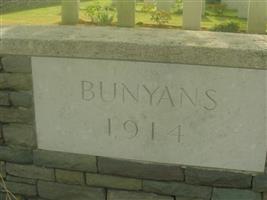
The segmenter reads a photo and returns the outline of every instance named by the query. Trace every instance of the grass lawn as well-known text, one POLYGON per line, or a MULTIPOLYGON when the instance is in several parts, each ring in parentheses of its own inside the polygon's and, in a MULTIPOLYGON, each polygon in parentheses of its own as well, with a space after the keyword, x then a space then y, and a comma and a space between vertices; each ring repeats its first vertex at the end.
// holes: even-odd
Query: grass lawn
MULTIPOLYGON (((3 13, 1 15, 1 20, 3 25, 14 25, 20 24, 35 25, 56 24, 54 25, 60 24, 61 9, 60 5, 53 5, 53 6, 38 8, 27 9, 18 11, 3 13)), ((211 9, 207 8, 206 13, 207 14, 202 20, 202 29, 207 30, 214 26, 214 25, 230 19, 236 21, 240 23, 242 32, 246 30, 246 25, 247 23, 245 19, 238 19, 236 10, 226 10, 223 16, 219 16, 214 13, 211 9)), ((143 8, 143 3, 138 2, 136 6, 136 22, 138 26, 152 27, 158 25, 153 21, 151 19, 151 14, 149 13, 141 12, 142 6, 143 8)), ((181 28, 182 24, 182 16, 175 14, 171 14, 171 19, 167 22, 169 23, 162 27, 176 28, 181 28)), ((89 5, 94 1, 83 1, 80 6, 81 10, 80 12, 81 24, 90 24, 90 20, 82 9, 86 8, 89 5)), ((116 18, 114 16, 113 25, 116 25, 116 18)), ((110 0, 100 1, 104 3, 109 3, 110 0)))

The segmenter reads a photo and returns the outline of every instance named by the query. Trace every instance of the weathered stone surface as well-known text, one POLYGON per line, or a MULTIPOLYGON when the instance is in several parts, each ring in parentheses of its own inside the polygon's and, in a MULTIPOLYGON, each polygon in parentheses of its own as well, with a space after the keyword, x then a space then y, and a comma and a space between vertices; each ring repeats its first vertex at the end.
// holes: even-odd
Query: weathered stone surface
POLYGON ((31 70, 31 61, 30 57, 26 56, 5 56, 1 59, 3 66, 3 68, 5 72, 15 72, 13 73, 20 72, 29 72, 30 74, 31 70))
POLYGON ((84 184, 84 174, 81 172, 75 171, 71 171, 57 169, 55 170, 56 176, 57 183, 58 182, 72 184, 84 184))
POLYGON ((0 145, 4 144, 4 140, 2 128, 2 124, 0 122, 0 145))
POLYGON ((253 180, 253 190, 257 192, 267 192, 267 174, 263 175, 259 175, 254 177, 253 180))
POLYGON ((6 180, 11 182, 15 182, 29 184, 36 184, 37 180, 32 179, 23 177, 19 177, 8 175, 7 174, 6 180))
POLYGON ((186 197, 182 197, 176 196, 175 200, 205 200, 202 198, 196 198, 186 197))
POLYGON ((124 28, 85 26, 78 27, 74 26, 19 26, 10 28, 9 26, 3 28, 3 33, 2 48, 0 50, 0 54, 9 54, 26 55, 45 56, 68 57, 112 59, 125 60, 133 60, 157 62, 182 63, 189 64, 210 65, 249 68, 267 68, 266 61, 267 56, 266 49, 266 36, 243 34, 222 33, 203 31, 189 31, 162 29, 137 28, 139 29, 124 28))
POLYGON ((9 93, 5 92, 0 91, 0 105, 2 106, 6 106, 10 105, 9 100, 8 94, 9 93))
POLYGON ((0 122, 5 122, 10 123, 14 122, 14 123, 18 122, 19 123, 32 123, 33 117, 33 113, 31 109, 21 108, 14 108, 0 107, 0 122))
POLYGON ((109 190, 107 194, 107 200, 174 200, 174 198, 170 196, 165 196, 153 194, 151 193, 135 192, 121 191, 109 190))
POLYGON ((117 175, 142 178, 158 180, 176 180, 180 181, 184 180, 184 175, 183 171, 180 167, 176 166, 164 165, 148 163, 135 162, 124 160, 120 160, 100 157, 98 159, 98 163, 99 171, 100 173, 117 175))
POLYGON ((265 126, 265 99, 267 70, 253 70, 193 65, 107 60, 42 57, 32 57, 35 104, 35 113, 37 129, 38 147, 42 149, 100 156, 151 162, 224 169, 263 172, 266 157, 265 126), (152 91, 156 91, 153 98, 148 94, 152 91), (243 138, 242 142, 237 143, 236 138, 243 138), (256 147, 251 150, 248 146, 256 147), (75 70, 78 65, 80 70, 75 70), (232 87, 227 87, 230 82, 232 87), (57 124, 56 129, 52 124, 57 124), (222 125, 227 122, 227 126, 222 125))
POLYGON ((196 186, 183 183, 171 182, 164 182, 152 181, 144 180, 143 183, 143 190, 149 192, 154 192, 159 194, 172 195, 183 197, 198 198, 206 200, 209 200, 211 196, 212 191, 212 187, 202 186, 196 186))
POLYGON ((82 186, 78 186, 62 184, 51 182, 39 181, 38 184, 38 189, 40 197, 51 200, 101 200, 105 200, 105 192, 103 189, 93 188, 82 186))
POLYGON ((5 140, 6 144, 11 145, 16 145, 28 147, 35 147, 36 145, 36 141, 35 134, 33 130, 33 126, 29 125, 15 124, 10 124, 8 125, 4 125, 3 128, 3 133, 5 140))
POLYGON ((105 175, 101 175, 97 174, 87 173, 86 176, 86 184, 87 184, 91 186, 96 186, 110 188, 118 189, 135 190, 141 190, 142 188, 142 181, 137 179, 120 177, 105 175))
POLYGON ((256 193, 252 191, 248 190, 232 189, 215 188, 213 192, 212 200, 261 200, 261 195, 260 193, 256 193))
POLYGON ((10 92, 9 95, 10 100, 12 104, 12 105, 17 106, 29 107, 32 106, 33 102, 32 97, 32 92, 28 92, 24 91, 22 92, 10 92))
POLYGON ((33 196, 37 195, 36 187, 37 186, 28 184, 12 182, 7 181, 6 184, 7 187, 12 193, 24 195, 33 196))
POLYGON ((59 152, 42 150, 38 150, 34 151, 34 163, 37 165, 59 168, 64 169, 77 170, 91 172, 95 172, 97 171, 96 162, 96 157, 93 156, 76 154, 59 152))
POLYGON ((7 177, 6 176, 6 172, 5 163, 6 162, 0 161, 0 173, 3 178, 7 177))
POLYGON ((30 74, 12 73, 0 73, 0 89, 4 89, 21 90, 31 90, 32 88, 32 79, 30 74))
POLYGON ((22 163, 26 164, 34 162, 33 161, 32 151, 30 150, 22 149, 18 149, 5 146, 0 146, 0 160, 8 161, 9 162, 22 163))
POLYGON ((7 163, 6 166, 6 170, 8 174, 15 176, 30 178, 35 179, 48 180, 53 181, 55 180, 54 171, 53 169, 43 168, 45 167, 39 167, 32 165, 21 165, 17 164, 7 163))
POLYGON ((217 171, 200 169, 192 168, 186 168, 185 171, 185 178, 186 182, 190 184, 203 185, 208 185, 222 187, 243 188, 250 188, 251 186, 252 176, 250 175, 238 173, 228 172, 217 171))

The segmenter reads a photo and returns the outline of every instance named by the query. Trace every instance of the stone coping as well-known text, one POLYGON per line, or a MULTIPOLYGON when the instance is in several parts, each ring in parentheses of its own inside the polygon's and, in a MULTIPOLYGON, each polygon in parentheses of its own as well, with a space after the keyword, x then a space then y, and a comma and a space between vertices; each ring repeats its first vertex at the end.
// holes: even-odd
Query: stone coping
POLYGON ((267 36, 263 35, 222 33, 203 31, 189 31, 169 29, 133 28, 103 27, 88 26, 5 26, 1 28, 2 35, 1 42, 0 54, 40 56, 84 58, 105 59, 157 62, 191 64, 232 67, 245 68, 267 69, 267 36))

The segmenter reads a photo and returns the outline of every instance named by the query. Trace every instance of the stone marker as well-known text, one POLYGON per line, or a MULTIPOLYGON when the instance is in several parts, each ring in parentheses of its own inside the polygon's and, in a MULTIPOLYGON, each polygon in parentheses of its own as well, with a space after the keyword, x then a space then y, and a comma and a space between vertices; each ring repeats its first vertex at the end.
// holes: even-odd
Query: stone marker
POLYGON ((118 26, 125 27, 134 27, 135 25, 135 0, 119 0, 121 1, 117 1, 116 5, 117 7, 118 26))
POLYGON ((183 5, 183 28, 189 30, 200 30, 201 25, 202 9, 203 0, 184 0, 183 5))
POLYGON ((32 62, 38 147, 41 149, 77 153, 117 158, 196 166, 259 172, 263 172, 266 155, 265 132, 265 97, 266 89, 265 80, 267 71, 261 70, 200 66, 193 65, 104 60, 60 58, 43 58, 33 57, 32 62))
POLYGON ((170 12, 172 7, 175 5, 175 0, 157 0, 157 10, 163 11, 170 12))
POLYGON ((258 0, 250 0, 249 3, 249 7, 248 26, 248 32, 251 33, 257 33, 262 34, 266 33, 266 15, 267 15, 266 11, 266 7, 267 1, 265 0, 260 1, 258 0))
POLYGON ((238 3, 238 9, 237 7, 238 11, 238 17, 241 18, 247 18, 248 16, 249 9, 248 11, 249 5, 249 0, 240 0, 238 3))
POLYGON ((227 8, 232 9, 237 9, 238 8, 238 4, 239 2, 235 0, 223 0, 220 2, 227 5, 227 8))
POLYGON ((62 12, 61 10, 62 18, 62 24, 67 25, 73 25, 78 23, 79 21, 79 6, 80 0, 62 0, 62 12))

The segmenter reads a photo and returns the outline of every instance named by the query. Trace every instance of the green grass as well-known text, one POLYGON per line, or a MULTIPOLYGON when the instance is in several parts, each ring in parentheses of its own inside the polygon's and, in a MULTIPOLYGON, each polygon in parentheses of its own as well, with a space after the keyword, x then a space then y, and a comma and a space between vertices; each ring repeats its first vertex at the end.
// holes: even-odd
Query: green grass
MULTIPOLYGON (((61 13, 61 9, 60 5, 55 5, 46 7, 38 8, 28 8, 24 10, 19 10, 13 11, 15 12, 10 11, 6 13, 2 13, 1 17, 2 19, 2 24, 7 25, 23 24, 32 25, 37 25, 52 24, 56 25, 60 24, 61 13)), ((223 22, 227 20, 234 20, 240 23, 242 32, 246 30, 246 26, 247 22, 243 19, 238 19, 236 10, 226 10, 223 16, 219 16, 214 13, 211 9, 207 8, 205 17, 203 17, 201 25, 202 29, 206 30, 209 29, 215 25, 223 22)), ((140 11, 143 5, 142 3, 138 2, 136 6, 136 22, 138 26, 153 27, 158 27, 156 23, 151 20, 151 13, 145 13, 140 11)), ((163 27, 174 28, 181 28, 182 24, 182 15, 171 14, 171 20, 163 27)), ((83 1, 80 6, 81 10, 80 12, 81 24, 90 24, 90 20, 82 9, 86 8, 89 5, 93 3, 93 1, 83 1)), ((116 25, 116 17, 114 17, 113 25, 116 25)), ((100 2, 109 3, 110 0, 106 0, 100 2)), ((116 15, 116 13, 113 14, 116 15)))

